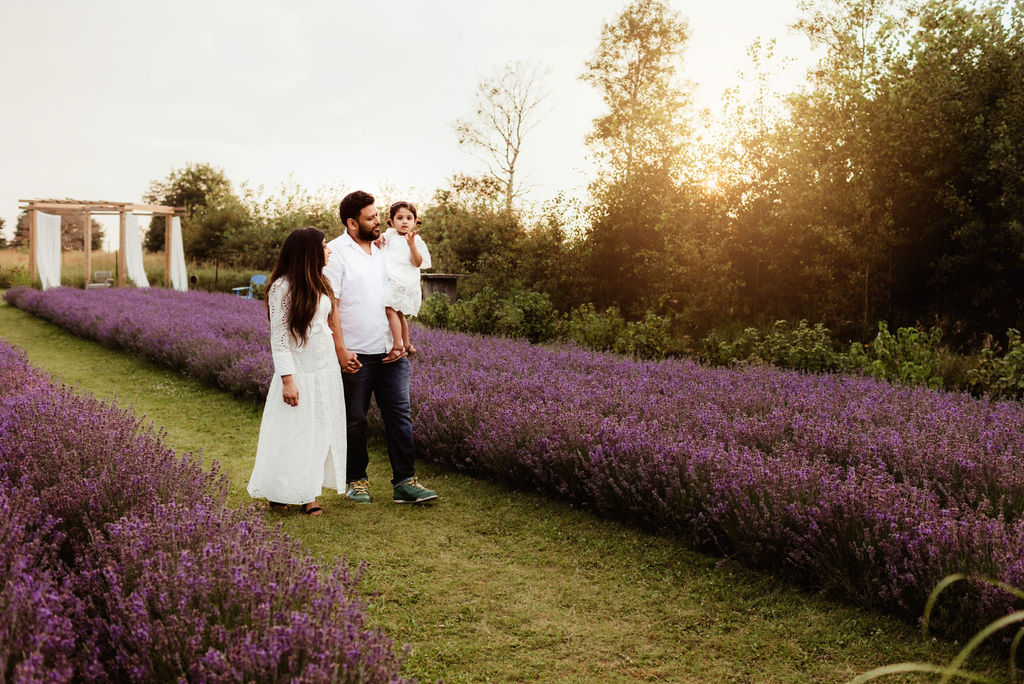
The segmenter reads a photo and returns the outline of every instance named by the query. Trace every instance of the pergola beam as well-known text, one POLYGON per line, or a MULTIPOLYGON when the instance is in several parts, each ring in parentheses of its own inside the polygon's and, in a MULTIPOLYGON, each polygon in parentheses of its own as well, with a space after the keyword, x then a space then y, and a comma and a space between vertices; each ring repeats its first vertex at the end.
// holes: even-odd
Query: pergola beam
POLYGON ((165 217, 167 224, 165 236, 165 283, 169 285, 170 281, 169 267, 170 253, 170 219, 176 215, 184 215, 185 208, 150 204, 104 201, 88 201, 49 199, 20 199, 19 202, 28 215, 29 227, 29 267, 30 277, 33 283, 37 275, 37 265, 35 255, 35 247, 37 242, 36 215, 39 210, 58 211, 64 213, 80 213, 84 216, 83 237, 85 280, 87 284, 91 282, 91 218, 92 214, 107 215, 119 215, 119 245, 117 256, 118 286, 124 287, 127 281, 125 249, 127 214, 134 213, 165 217))

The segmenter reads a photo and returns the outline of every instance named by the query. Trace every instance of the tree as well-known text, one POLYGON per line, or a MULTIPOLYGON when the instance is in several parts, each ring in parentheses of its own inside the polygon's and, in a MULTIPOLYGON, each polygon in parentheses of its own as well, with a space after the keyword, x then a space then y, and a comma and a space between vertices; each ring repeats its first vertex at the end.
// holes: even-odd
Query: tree
POLYGON ((599 88, 609 112, 594 120, 594 128, 586 140, 603 156, 607 168, 615 177, 629 183, 641 167, 668 169, 678 166, 689 130, 685 118, 691 99, 680 83, 682 54, 688 39, 688 26, 684 19, 660 0, 635 0, 623 12, 616 22, 604 25, 598 47, 588 62, 581 79, 599 88))
MULTIPOLYGON (((197 211, 212 201, 232 195, 231 184, 222 170, 205 163, 187 163, 183 169, 172 169, 166 178, 152 181, 143 198, 147 203, 185 208, 184 229, 197 211)), ((163 251, 165 244, 166 219, 155 218, 150 223, 144 245, 146 250, 152 252, 163 251)))
POLYGON ((3 235, 3 231, 5 222, 3 218, 0 218, 0 249, 7 247, 8 241, 5 235, 3 235))
POLYGON ((661 0, 634 0, 614 23, 605 24, 597 48, 581 78, 600 89, 609 112, 594 120, 594 128, 587 139, 603 163, 599 178, 591 187, 594 209, 585 251, 592 280, 592 298, 599 309, 614 304, 634 316, 662 298, 653 283, 664 282, 666 233, 680 229, 679 210, 691 203, 687 193, 680 193, 681 170, 686 166, 684 150, 691 133, 686 117, 691 98, 683 88, 680 71, 687 34, 687 23, 661 0))
POLYGON ((546 98, 543 82, 547 69, 534 62, 516 61, 507 64, 496 74, 482 80, 477 87, 475 97, 476 111, 472 118, 458 119, 454 125, 458 143, 487 164, 488 174, 502 186, 506 211, 512 212, 514 199, 521 194, 521 184, 517 179, 517 167, 525 134, 539 122, 541 115, 539 108, 546 98))
MULTIPOLYGON (((49 209, 44 213, 59 215, 61 219, 61 251, 82 250, 84 243, 84 231, 83 212, 60 209, 49 209)), ((30 232, 29 228, 28 211, 23 208, 18 214, 15 236, 11 246, 27 246, 30 232)), ((91 219, 91 248, 95 250, 101 248, 105 232, 103 226, 94 219, 91 219)))

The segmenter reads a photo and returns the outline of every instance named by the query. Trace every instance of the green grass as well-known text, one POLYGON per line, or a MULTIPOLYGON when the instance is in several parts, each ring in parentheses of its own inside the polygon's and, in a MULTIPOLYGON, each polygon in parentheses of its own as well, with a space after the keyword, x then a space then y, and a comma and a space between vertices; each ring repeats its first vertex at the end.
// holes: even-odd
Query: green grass
MULTIPOLYGON (((396 506, 390 502, 389 470, 380 445, 373 445, 370 475, 374 504, 354 506, 334 493, 320 497, 326 514, 315 520, 296 513, 263 513, 325 561, 341 557, 369 563, 363 586, 373 597, 370 619, 401 643, 412 646, 405 675, 454 682, 564 681, 569 682, 840 682, 875 666, 906 660, 947 663, 956 651, 952 644, 926 641, 909 625, 790 587, 776 578, 747 571, 735 563, 694 553, 672 539, 637 531, 538 496, 514 491, 422 462, 418 467, 420 478, 443 497, 432 507, 396 506)), ((125 403, 166 431, 166 441, 180 451, 201 451, 205 460, 219 460, 230 476, 232 506, 255 505, 244 492, 255 450, 262 405, 236 399, 148 363, 84 340, 0 302, 0 336, 26 350, 32 362, 85 391, 125 403)), ((934 681, 925 677, 886 681, 934 681)))

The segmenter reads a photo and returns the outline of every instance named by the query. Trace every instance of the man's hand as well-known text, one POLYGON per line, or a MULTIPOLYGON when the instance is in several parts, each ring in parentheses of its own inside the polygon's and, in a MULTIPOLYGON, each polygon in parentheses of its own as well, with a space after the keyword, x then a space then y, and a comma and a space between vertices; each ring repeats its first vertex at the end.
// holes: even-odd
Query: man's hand
POLYGON ((283 399, 285 403, 291 406, 296 407, 299 401, 299 393, 292 375, 282 376, 283 390, 283 399))
POLYGON ((351 374, 357 372, 362 366, 356 353, 351 351, 346 348, 336 350, 338 358, 343 373, 351 374))

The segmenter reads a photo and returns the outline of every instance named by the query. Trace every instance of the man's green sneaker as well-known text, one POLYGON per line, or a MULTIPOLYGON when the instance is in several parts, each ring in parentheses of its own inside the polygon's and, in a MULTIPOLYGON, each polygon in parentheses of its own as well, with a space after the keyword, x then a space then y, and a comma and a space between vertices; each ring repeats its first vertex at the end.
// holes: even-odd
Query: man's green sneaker
POLYGON ((371 497, 368 488, 369 482, 365 479, 349 482, 346 493, 346 497, 350 500, 357 503, 371 503, 371 497))
POLYGON ((420 503, 432 500, 437 499, 438 495, 435 491, 427 489, 418 483, 417 479, 414 477, 406 480, 394 486, 394 494, 393 499, 394 503, 420 503))

